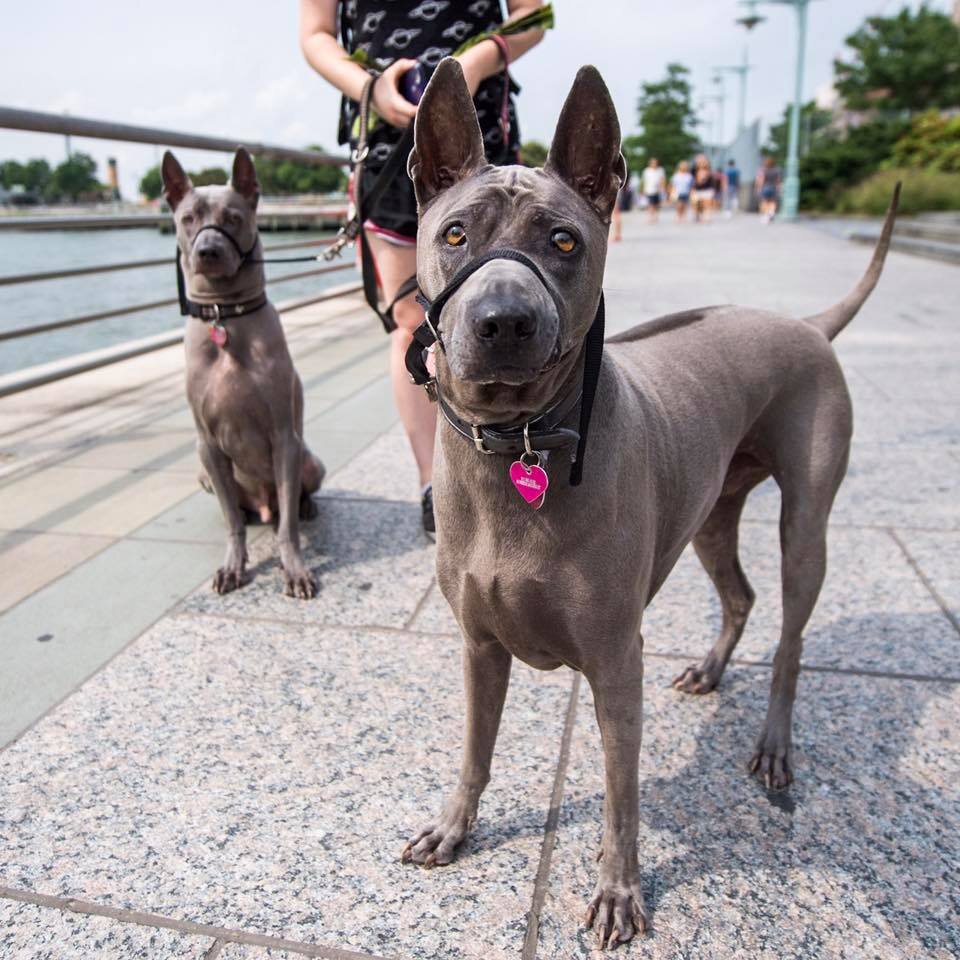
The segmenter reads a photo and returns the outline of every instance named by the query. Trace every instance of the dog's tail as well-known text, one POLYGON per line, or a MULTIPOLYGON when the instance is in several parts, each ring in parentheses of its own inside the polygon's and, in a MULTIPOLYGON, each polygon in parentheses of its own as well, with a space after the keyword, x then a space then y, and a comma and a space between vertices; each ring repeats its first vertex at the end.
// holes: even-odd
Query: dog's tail
POLYGON ((876 285, 881 274, 889 247, 895 221, 902 184, 898 182, 894 190, 881 233, 868 269, 855 288, 841 301, 824 312, 812 317, 806 318, 806 322, 810 323, 822 331, 829 340, 833 340, 855 316, 876 285))

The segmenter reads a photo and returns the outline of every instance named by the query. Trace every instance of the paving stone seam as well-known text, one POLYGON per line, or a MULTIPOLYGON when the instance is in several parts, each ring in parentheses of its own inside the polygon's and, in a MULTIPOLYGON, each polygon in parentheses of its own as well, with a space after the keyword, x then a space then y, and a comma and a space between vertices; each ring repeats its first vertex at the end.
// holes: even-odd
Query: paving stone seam
POLYGON ((960 622, 924 572, 905 544, 892 527, 887 527, 887 532, 900 549, 908 563, 917 575, 948 621, 957 633, 960 634, 960 622))
POLYGON ((220 938, 215 940, 204 954, 203 960, 216 960, 220 956, 227 941, 220 938))
POLYGON ((114 907, 77 899, 54 896, 0 885, 0 898, 22 902, 69 912, 101 917, 145 927, 168 929, 187 934, 212 938, 216 940, 288 951, 325 960, 389 960, 383 957, 335 947, 329 947, 260 934, 256 932, 198 923, 146 912, 114 907))
MULTIPOLYGON (((801 663, 800 672, 806 672, 915 682, 960 684, 960 676, 916 674, 904 672, 868 670, 856 668, 801 663)), ((660 659, 699 661, 703 658, 688 654, 646 651, 643 656, 660 659)), ((732 658, 727 662, 731 665, 752 668, 769 669, 773 667, 773 661, 752 660, 740 658, 732 658)))
MULTIPOLYGON (((890 528, 888 524, 874 523, 859 523, 830 519, 829 524, 829 529, 856 530, 867 530, 881 532, 887 532, 890 528)), ((937 533, 951 535, 960 534, 960 528, 956 527, 932 526, 924 526, 897 524, 898 529, 910 532, 929 533, 937 533)), ((754 518, 745 518, 740 521, 741 525, 779 527, 779 521, 754 518)))
POLYGON ((560 811, 562 806, 571 746, 575 727, 581 677, 580 672, 575 672, 573 678, 563 729, 549 808, 542 841, 537 873, 534 885, 521 956, 521 960, 535 960, 539 941, 539 922, 549 884, 552 857, 556 842, 560 811))
POLYGON ((436 577, 433 576, 417 603, 413 611, 403 625, 403 630, 410 631, 413 624, 420 614, 436 582, 436 577))
MULTIPOLYGON (((802 663, 801 672, 819 673, 914 682, 960 684, 960 676, 911 673, 802 663)), ((389 624, 332 622, 317 620, 309 624, 311 629, 365 631, 392 633, 415 637, 460 639, 460 632, 423 630, 389 624)), ((290 620, 274 616, 255 616, 247 614, 197 612, 187 611, 173 611, 169 618, 190 621, 200 619, 221 620, 303 627, 303 620, 290 620)), ((646 658, 699 662, 703 656, 688 652, 648 651, 643 652, 646 658)), ((773 668, 773 661, 749 659, 734 657, 729 660, 729 665, 750 668, 769 669, 773 668)))

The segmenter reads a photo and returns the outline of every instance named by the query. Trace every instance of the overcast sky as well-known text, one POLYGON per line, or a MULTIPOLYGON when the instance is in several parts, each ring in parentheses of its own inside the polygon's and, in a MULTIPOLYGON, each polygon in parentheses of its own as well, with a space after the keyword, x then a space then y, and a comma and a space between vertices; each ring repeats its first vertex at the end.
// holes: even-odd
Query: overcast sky
MULTIPOLYGON (((295 146, 316 143, 334 149, 338 95, 306 66, 297 43, 297 2, 269 0, 174 0, 145 4, 107 0, 87 5, 68 0, 7 4, 0 60, 0 104, 44 111, 69 111, 74 115, 295 146)), ((749 35, 733 22, 741 12, 736 0, 556 0, 557 27, 514 68, 514 75, 523 88, 519 106, 522 137, 548 141, 567 90, 578 67, 587 61, 598 66, 613 93, 625 135, 636 131, 636 100, 640 82, 660 78, 666 63, 677 60, 691 68, 697 96, 717 92, 710 80, 714 67, 740 62, 747 39, 754 68, 748 82, 748 118, 777 119, 793 90, 796 13, 789 7, 765 2, 760 11, 768 18, 749 35)), ((843 40, 870 14, 893 14, 906 0, 812 0, 804 96, 811 97, 831 81, 833 58, 843 52, 843 40)), ((106 156, 118 156, 123 193, 132 198, 140 175, 159 158, 157 148, 74 138, 73 149, 89 152, 98 160, 103 178, 106 156)), ((0 158, 43 156, 56 163, 65 156, 61 137, 0 130, 0 158)), ((223 155, 180 150, 179 155, 187 168, 226 164, 223 155)), ((735 122, 736 77, 727 78, 726 132, 730 140, 735 122)), ((950 0, 930 0, 929 6, 946 11, 950 0)))

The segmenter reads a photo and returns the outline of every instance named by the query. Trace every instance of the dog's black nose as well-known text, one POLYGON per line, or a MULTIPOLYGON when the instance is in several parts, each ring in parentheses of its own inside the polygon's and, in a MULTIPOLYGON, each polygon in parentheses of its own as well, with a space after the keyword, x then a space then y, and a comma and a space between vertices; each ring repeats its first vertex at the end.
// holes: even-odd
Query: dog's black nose
POLYGON ((536 333, 538 322, 536 316, 517 303, 508 303, 492 304, 478 316, 475 322, 476 335, 481 341, 492 346, 503 346, 522 343, 530 339, 536 333))
POLYGON ((216 248, 212 246, 206 246, 198 249, 197 252, 197 256, 203 261, 214 261, 220 259, 220 251, 216 248))

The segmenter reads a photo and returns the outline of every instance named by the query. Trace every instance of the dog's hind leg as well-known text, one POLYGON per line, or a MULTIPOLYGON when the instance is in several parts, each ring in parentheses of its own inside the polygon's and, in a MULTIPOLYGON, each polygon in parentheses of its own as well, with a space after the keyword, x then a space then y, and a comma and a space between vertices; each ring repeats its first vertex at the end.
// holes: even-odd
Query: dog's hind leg
POLYGON ((690 665, 673 680, 674 687, 686 693, 705 694, 715 689, 743 631, 756 596, 740 565, 738 554, 738 526, 745 501, 750 491, 769 475, 769 471, 752 459, 748 462, 734 462, 728 472, 723 493, 693 541, 696 553, 718 592, 722 608, 722 625, 718 639, 701 663, 690 665))
POLYGON ((782 495, 780 526, 783 619, 779 644, 774 659, 768 711, 748 767, 771 789, 782 789, 792 781, 792 714, 802 651, 802 633, 817 601, 826 571, 826 539, 827 523, 833 500, 846 469, 848 445, 842 437, 830 437, 819 445, 814 441, 812 437, 797 437, 796 449, 819 451, 819 456, 804 454, 779 476, 782 495))

